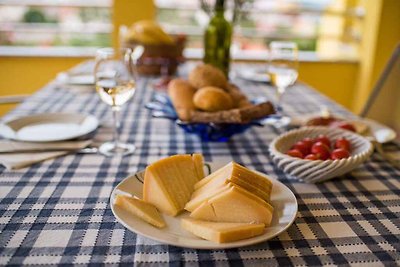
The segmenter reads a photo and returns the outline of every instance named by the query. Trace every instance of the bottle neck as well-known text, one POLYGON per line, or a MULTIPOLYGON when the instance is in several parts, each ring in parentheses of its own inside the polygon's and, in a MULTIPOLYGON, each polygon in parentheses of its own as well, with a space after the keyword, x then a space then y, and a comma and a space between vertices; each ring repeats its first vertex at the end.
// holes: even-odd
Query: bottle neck
POLYGON ((214 11, 215 11, 215 15, 219 16, 223 16, 224 14, 224 10, 225 0, 216 0, 214 11))

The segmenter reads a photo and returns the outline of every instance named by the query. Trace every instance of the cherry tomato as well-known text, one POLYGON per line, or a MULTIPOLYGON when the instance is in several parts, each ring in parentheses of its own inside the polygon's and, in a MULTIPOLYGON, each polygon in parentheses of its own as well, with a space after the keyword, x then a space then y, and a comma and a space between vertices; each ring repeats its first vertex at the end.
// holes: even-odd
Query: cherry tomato
POLYGON ((314 160, 319 160, 319 155, 317 154, 309 154, 303 159, 314 160))
POLYGON ((294 145, 294 149, 295 149, 299 150, 302 154, 304 156, 310 154, 311 150, 311 146, 307 146, 309 145, 303 142, 304 141, 300 141, 298 142, 294 145))
POLYGON ((303 143, 304 144, 311 150, 312 145, 314 144, 314 140, 310 138, 303 138, 305 139, 301 140, 303 143))
POLYGON ((347 122, 343 121, 337 121, 339 122, 334 122, 331 124, 329 126, 337 128, 340 128, 354 132, 356 132, 356 131, 355 127, 351 124, 347 122))
POLYGON ((325 160, 330 158, 330 151, 329 147, 325 144, 319 141, 320 142, 317 142, 312 146, 311 151, 314 154, 318 155, 320 159, 325 160))
POLYGON ((351 146, 349 141, 345 138, 344 137, 337 139, 335 142, 335 148, 340 148, 344 149, 348 151, 350 151, 351 146))
POLYGON ((302 153, 298 150, 296 149, 292 149, 288 151, 287 154, 288 155, 293 157, 302 158, 304 157, 302 153))
POLYGON ((340 148, 333 150, 331 154, 331 159, 333 160, 347 158, 351 155, 350 154, 347 150, 340 148))
POLYGON ((319 135, 315 140, 315 142, 321 142, 325 144, 329 149, 331 145, 331 142, 329 138, 327 136, 323 135, 319 135))
POLYGON ((326 126, 333 122, 337 120, 336 118, 332 117, 315 117, 306 122, 306 125, 311 126, 326 126))

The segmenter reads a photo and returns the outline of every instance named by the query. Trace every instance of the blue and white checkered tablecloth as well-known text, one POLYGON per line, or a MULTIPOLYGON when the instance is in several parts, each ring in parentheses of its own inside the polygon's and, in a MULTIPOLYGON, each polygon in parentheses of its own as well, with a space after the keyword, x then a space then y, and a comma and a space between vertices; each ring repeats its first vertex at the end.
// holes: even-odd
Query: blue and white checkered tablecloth
MULTIPOLYGON (((269 126, 252 128, 243 134, 235 136, 228 143, 202 143, 197 136, 186 134, 169 120, 151 118, 150 112, 143 107, 151 99, 154 92, 152 88, 153 79, 141 79, 135 99, 124 107, 121 133, 124 141, 136 144, 137 150, 133 156, 108 158, 97 154, 72 154, 31 166, 25 169, 10 171, 0 168, 0 265, 45 265, 52 264, 75 265, 121 264, 145 266, 229 266, 306 266, 337 265, 394 266, 400 264, 400 171, 395 169, 375 153, 370 160, 349 174, 318 185, 306 184, 291 179, 273 165, 268 152, 268 145, 280 132, 269 126), (200 250, 188 249, 161 244, 126 230, 113 216, 109 204, 110 192, 123 178, 144 168, 149 163, 171 154, 202 152, 207 161, 228 161, 232 159, 280 180, 295 193, 299 204, 298 216, 294 224, 285 232, 270 241, 247 247, 225 250, 200 250)), ((53 82, 28 99, 3 119, 34 113, 53 112, 76 112, 93 114, 103 123, 94 136, 95 141, 99 143, 112 138, 110 108, 101 102, 94 91, 81 91, 74 89, 66 89, 53 82)), ((346 110, 310 88, 300 83, 289 90, 284 97, 284 109, 290 116, 318 111, 323 104, 335 113, 345 116, 352 116, 346 110)), ((272 98, 274 90, 267 85, 248 82, 237 79, 236 83, 250 96, 266 95, 272 98)), ((386 149, 399 152, 399 145, 391 144, 386 149)), ((88 70, 91 65, 84 64, 77 70, 88 70)))

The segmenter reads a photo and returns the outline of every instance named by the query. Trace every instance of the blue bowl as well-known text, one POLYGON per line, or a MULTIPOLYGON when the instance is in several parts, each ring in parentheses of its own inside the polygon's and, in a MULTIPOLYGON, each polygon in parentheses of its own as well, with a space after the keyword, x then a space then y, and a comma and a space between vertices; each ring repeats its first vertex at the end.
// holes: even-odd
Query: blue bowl
MULTIPOLYGON (((268 117, 250 122, 251 123, 245 124, 219 123, 189 123, 181 121, 178 116, 176 112, 168 95, 161 93, 155 93, 151 102, 146 104, 146 108, 152 111, 152 116, 158 118, 164 118, 169 119, 173 121, 180 127, 186 131, 186 132, 198 135, 202 141, 227 142, 230 138, 232 136, 239 133, 242 133, 253 126, 263 127, 263 119, 269 118, 268 117)), ((252 101, 255 104, 260 103, 265 101, 265 98, 259 98, 252 101)))

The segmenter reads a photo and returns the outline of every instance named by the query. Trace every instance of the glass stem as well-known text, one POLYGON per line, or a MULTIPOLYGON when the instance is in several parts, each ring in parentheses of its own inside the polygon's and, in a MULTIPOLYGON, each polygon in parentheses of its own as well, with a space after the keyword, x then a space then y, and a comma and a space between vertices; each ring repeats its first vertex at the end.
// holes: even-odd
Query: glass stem
POLYGON ((278 87, 277 90, 277 112, 280 113, 282 112, 282 104, 281 106, 282 101, 282 97, 285 92, 286 88, 284 87, 278 87))
POLYGON ((120 140, 118 139, 120 138, 119 133, 120 123, 119 118, 119 114, 120 108, 116 106, 114 106, 112 107, 113 115, 114 126, 113 129, 113 140, 115 148, 118 148, 120 140))

